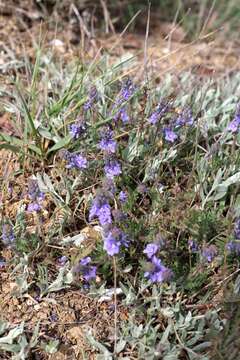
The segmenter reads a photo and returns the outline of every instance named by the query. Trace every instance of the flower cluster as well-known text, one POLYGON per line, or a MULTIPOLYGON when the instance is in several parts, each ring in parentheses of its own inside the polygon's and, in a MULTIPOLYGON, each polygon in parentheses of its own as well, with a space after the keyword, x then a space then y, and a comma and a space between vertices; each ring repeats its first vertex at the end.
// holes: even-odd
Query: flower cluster
POLYGON ((128 239, 127 235, 120 229, 116 227, 114 227, 109 230, 111 231, 106 231, 104 235, 104 250, 111 256, 118 254, 121 246, 127 247, 129 242, 128 239))
POLYGON ((90 209, 89 218, 90 222, 91 221, 96 217, 97 217, 101 226, 103 226, 108 225, 112 223, 112 220, 111 207, 108 200, 106 196, 100 194, 95 197, 95 198, 90 209))
POLYGON ((120 163, 114 158, 110 157, 109 157, 105 159, 105 164, 104 169, 106 177, 110 178, 114 178, 116 176, 120 175, 121 173, 122 172, 120 163))
POLYGON ((237 218, 235 222, 234 233, 235 239, 240 240, 240 218, 237 218))
POLYGON ((216 257, 218 252, 216 246, 214 245, 209 245, 211 246, 207 246, 203 247, 202 252, 201 250, 201 254, 203 258, 203 259, 210 263, 211 262, 212 262, 215 257, 216 257))
POLYGON ((227 130, 231 131, 233 133, 237 133, 239 131, 240 127, 240 104, 237 108, 237 110, 234 118, 229 124, 227 128, 227 130))
POLYGON ((14 233, 13 228, 10 224, 3 224, 2 228, 2 232, 1 239, 4 245, 6 246, 10 246, 10 247, 14 245, 15 241, 15 237, 14 233))
POLYGON ((31 201, 32 202, 28 204, 27 211, 30 212, 39 212, 42 208, 41 202, 44 200, 44 193, 40 191, 37 181, 34 179, 30 179, 28 182, 28 195, 31 201))
POLYGON ((92 109, 93 105, 97 102, 98 98, 98 93, 96 87, 92 87, 89 94, 88 99, 85 103, 83 107, 84 110, 86 111, 90 109, 92 109))
POLYGON ((113 131, 112 131, 108 128, 106 128, 101 134, 101 140, 98 145, 99 148, 108 154, 115 153, 117 148, 117 143, 113 138, 113 131))
POLYGON ((199 247, 196 241, 195 241, 191 239, 189 240, 188 241, 188 245, 189 249, 192 253, 196 253, 199 249, 199 247))
POLYGON ((145 271, 144 276, 148 279, 153 283, 157 282, 158 283, 162 283, 162 282, 170 280, 173 274, 171 270, 162 264, 162 262, 156 255, 159 249, 159 245, 155 243, 149 243, 143 251, 149 260, 147 264, 147 271, 145 271))
POLYGON ((226 249, 230 254, 238 256, 240 255, 240 242, 235 241, 231 241, 226 244, 226 249))
POLYGON ((169 110, 169 104, 164 102, 160 102, 162 103, 159 103, 154 111, 150 116, 148 120, 150 124, 155 125, 156 125, 169 110))
POLYGON ((80 273, 83 277, 83 279, 87 282, 96 278, 96 274, 97 268, 96 266, 91 265, 91 257, 84 257, 86 258, 82 258, 76 266, 74 266, 72 271, 75 273, 80 273))
POLYGON ((72 138, 72 139, 76 140, 82 136, 86 131, 86 125, 83 121, 79 121, 70 125, 69 126, 69 132, 72 138))
POLYGON ((124 103, 130 99, 134 93, 136 89, 135 85, 134 85, 130 79, 127 79, 123 84, 118 97, 117 98, 113 109, 119 108, 117 111, 114 115, 114 119, 115 121, 119 119, 121 119, 121 120, 124 124, 129 122, 130 119, 127 110, 127 106, 122 104, 124 103))
POLYGON ((194 118, 191 109, 187 108, 186 108, 178 115, 174 123, 175 128, 181 127, 185 125, 192 126, 194 123, 194 118))
POLYGON ((86 157, 81 154, 75 153, 71 153, 67 151, 66 153, 65 151, 64 157, 67 162, 66 168, 71 169, 71 168, 75 168, 81 170, 86 169, 88 165, 88 161, 87 161, 86 157))
POLYGON ((170 128, 167 128, 163 129, 163 132, 165 140, 172 143, 176 140, 177 140, 178 137, 176 133, 170 128))

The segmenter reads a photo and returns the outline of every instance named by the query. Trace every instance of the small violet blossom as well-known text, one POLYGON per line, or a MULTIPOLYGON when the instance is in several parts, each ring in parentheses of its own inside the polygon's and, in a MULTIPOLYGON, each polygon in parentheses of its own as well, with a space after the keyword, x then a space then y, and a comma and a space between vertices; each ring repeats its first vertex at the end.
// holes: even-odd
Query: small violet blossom
POLYGON ((217 255, 217 250, 216 246, 212 245, 208 246, 207 246, 202 249, 202 257, 209 262, 209 263, 213 261, 213 260, 217 255))
POLYGON ((226 246, 227 251, 232 254, 235 255, 239 256, 240 254, 240 243, 235 241, 231 241, 227 243, 226 246))
POLYGON ((240 218, 238 218, 237 220, 236 218, 234 229, 234 233, 235 239, 240 240, 240 218))
POLYGON ((97 217, 99 221, 101 226, 103 226, 108 225, 112 223, 111 208, 105 196, 98 195, 94 200, 90 209, 89 218, 90 222, 91 220, 92 222, 93 218, 97 217))
POLYGON ((86 128, 85 124, 81 122, 79 122, 69 125, 69 132, 71 136, 74 140, 78 139, 79 137, 85 133, 86 129, 86 128))
POLYGON ((27 211, 30 212, 37 212, 41 211, 42 207, 40 204, 36 203, 30 203, 27 208, 27 211))
POLYGON ((169 109, 169 105, 163 102, 161 103, 159 103, 153 113, 152 113, 148 119, 149 123, 153 125, 157 125, 155 124, 167 113, 169 109))
POLYGON ((165 128, 163 131, 164 133, 164 137, 166 141, 173 143, 178 137, 176 133, 169 128, 165 128))
POLYGON ((82 170, 82 169, 86 169, 88 165, 88 161, 87 160, 83 155, 79 154, 72 154, 68 152, 67 152, 65 157, 68 163, 67 162, 66 168, 76 168, 82 170))
POLYGON ((127 193, 125 191, 121 191, 119 194, 119 200, 121 203, 125 203, 127 201, 128 197, 127 193))
POLYGON ((191 239, 189 240, 188 241, 189 250, 194 253, 198 251, 199 248, 197 242, 191 239))
POLYGON ((189 109, 184 109, 177 117, 174 124, 176 128, 186 125, 191 126, 194 124, 194 119, 192 113, 193 112, 189 109))
POLYGON ((153 283, 162 283, 162 282, 170 280, 170 279, 172 276, 172 271, 168 268, 163 265, 160 259, 155 256, 154 255, 151 259, 151 262, 148 263, 149 267, 148 271, 145 272, 144 275, 147 278, 153 283))
POLYGON ((15 237, 14 233, 13 228, 10 224, 3 224, 2 228, 2 232, 1 239, 4 245, 7 246, 11 246, 13 245, 15 241, 15 237))
POLYGON ((146 253, 146 256, 150 259, 156 254, 159 249, 159 245, 158 245, 154 243, 151 243, 147 245, 143 252, 145 255, 146 253))
POLYGON ((98 93, 96 88, 94 87, 92 87, 90 91, 88 99, 85 103, 83 107, 84 110, 86 111, 90 109, 92 109, 93 106, 96 102, 98 98, 98 93))
POLYGON ((106 160, 104 168, 106 176, 109 178, 112 178, 121 174, 122 173, 121 169, 121 165, 120 164, 116 159, 111 159, 111 158, 106 160))
POLYGON ((113 138, 113 133, 110 129, 106 129, 102 134, 102 136, 101 140, 98 145, 100 149, 106 152, 107 153, 115 153, 117 148, 117 143, 113 138))
POLYGON ((105 233, 103 238, 104 242, 104 251, 105 249, 108 254, 108 255, 113 256, 119 253, 121 245, 127 247, 128 245, 128 238, 126 234, 123 231, 116 227, 115 227, 105 233))
POLYGON ((239 105, 236 112, 234 119, 230 122, 227 128, 227 130, 232 131, 230 132, 235 133, 239 131, 240 127, 240 105, 239 105))

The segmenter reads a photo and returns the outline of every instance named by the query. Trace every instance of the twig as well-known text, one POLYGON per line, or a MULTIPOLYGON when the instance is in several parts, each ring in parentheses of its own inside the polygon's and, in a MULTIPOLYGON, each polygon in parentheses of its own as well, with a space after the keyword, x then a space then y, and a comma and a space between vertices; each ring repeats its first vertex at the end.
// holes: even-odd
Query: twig
POLYGON ((151 4, 149 1, 148 8, 148 13, 146 29, 145 39, 144 46, 144 73, 147 80, 147 62, 148 64, 147 57, 147 48, 148 42, 149 30, 150 18, 150 14, 151 4))

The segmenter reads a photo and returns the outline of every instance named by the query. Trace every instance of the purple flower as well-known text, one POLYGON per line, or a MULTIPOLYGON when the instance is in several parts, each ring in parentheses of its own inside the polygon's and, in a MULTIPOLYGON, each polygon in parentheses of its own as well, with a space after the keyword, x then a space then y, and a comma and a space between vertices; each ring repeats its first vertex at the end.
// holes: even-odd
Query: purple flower
POLYGON ((97 267, 95 266, 90 265, 91 261, 91 258, 89 257, 84 257, 86 258, 82 258, 77 265, 73 267, 72 271, 75 273, 81 273, 83 277, 84 280, 88 282, 91 280, 96 278, 96 273, 97 267))
POLYGON ((83 258, 80 260, 80 264, 86 266, 84 265, 88 265, 91 261, 91 257, 84 257, 86 258, 83 258))
POLYGON ((161 282, 168 281, 172 276, 172 271, 168 268, 163 265, 160 259, 155 256, 154 255, 151 259, 151 262, 148 263, 149 267, 148 271, 145 272, 144 275, 147 278, 153 283, 157 282, 158 283, 163 283, 161 282))
POLYGON ((108 178, 112 178, 121 174, 121 166, 117 160, 113 159, 107 159, 104 167, 105 173, 108 178))
POLYGON ((147 245, 143 252, 145 255, 146 253, 146 256, 150 259, 156 254, 159 249, 159 245, 158 245, 154 243, 151 243, 147 245))
POLYGON ((239 256, 240 254, 240 244, 239 242, 231 241, 226 244, 226 249, 231 253, 234 255, 235 255, 239 256))
POLYGON ((87 168, 88 163, 86 158, 83 155, 79 154, 72 154, 68 152, 66 152, 65 157, 68 163, 66 166, 68 168, 72 168, 83 169, 87 168))
POLYGON ((127 101, 134 93, 136 89, 135 85, 132 83, 131 79, 128 78, 123 84, 120 93, 120 99, 122 99, 122 101, 127 101))
POLYGON ((59 265, 64 266, 68 260, 67 256, 61 256, 58 260, 59 265))
POLYGON ((117 108, 120 105, 120 107, 114 116, 114 120, 116 121, 120 118, 124 124, 129 122, 129 115, 128 115, 126 106, 121 106, 122 104, 130 99, 134 93, 136 89, 136 87, 135 87, 130 79, 127 79, 123 84, 120 92, 116 100, 113 110, 117 108))
POLYGON ((106 250, 108 254, 108 255, 112 256, 118 254, 120 250, 120 245, 121 245, 120 241, 119 241, 113 236, 111 232, 104 238, 104 250, 106 250))
POLYGON ((96 273, 97 267, 95 266, 89 266, 85 267, 82 271, 84 280, 88 282, 91 280, 96 278, 96 273))
POLYGON ((185 109, 180 113, 176 119, 174 124, 176 128, 186 125, 192 126, 194 122, 194 119, 191 110, 187 108, 188 109, 185 109))
POLYGON ((164 136, 165 140, 172 143, 178 138, 177 134, 175 134, 170 128, 166 128, 162 131, 164 132, 164 136))
POLYGON ((30 212, 39 212, 42 208, 40 204, 36 203, 30 203, 27 208, 27 211, 30 212))
POLYGON ((92 206, 90 210, 89 217, 90 222, 94 217, 98 217, 101 226, 104 226, 112 223, 111 208, 109 204, 104 196, 97 196, 94 200, 92 206))
POLYGON ((1 269, 5 268, 6 264, 6 262, 3 258, 1 259, 0 260, 0 269, 1 269))
POLYGON ((240 218, 238 218, 237 220, 236 218, 234 230, 234 235, 237 240, 240 240, 240 218))
POLYGON ((158 104, 155 110, 150 116, 148 119, 149 123, 153 125, 154 125, 168 112, 169 108, 169 104, 163 102, 158 104))
POLYGON ((126 107, 122 107, 119 112, 119 116, 120 118, 124 124, 129 122, 130 119, 128 114, 127 111, 126 107))
POLYGON ((4 224, 2 227, 2 233, 1 238, 4 245, 8 246, 12 246, 14 244, 15 240, 15 236, 13 231, 13 227, 9 224, 4 224))
POLYGON ((240 124, 240 116, 238 117, 237 117, 229 123, 228 127, 226 128, 233 133, 235 133, 239 130, 240 124))
POLYGON ((207 246, 202 249, 202 257, 209 262, 212 262, 213 260, 217 255, 217 249, 215 245, 209 245, 211 246, 207 246))
POLYGON ((99 148, 104 151, 108 153, 115 153, 117 148, 117 143, 113 138, 113 132, 108 129, 106 131, 102 133, 102 138, 99 144, 99 148))
POLYGON ((76 140, 77 139, 85 132, 86 128, 85 124, 82 122, 76 122, 78 123, 71 124, 69 127, 69 132, 72 138, 76 140))
POLYGON ((98 95, 96 87, 92 87, 90 91, 89 97, 85 104, 84 103, 83 109, 86 111, 90 109, 91 109, 95 102, 96 104, 98 97, 98 95))
POLYGON ((114 227, 104 235, 104 250, 111 256, 118 254, 120 250, 120 247, 123 246, 127 247, 129 242, 128 239, 127 235, 118 228, 116 227, 114 227))
POLYGON ((127 201, 128 197, 127 193, 125 191, 121 191, 119 194, 119 199, 121 203, 125 203, 127 201))
POLYGON ((111 224, 112 220, 111 215, 111 208, 109 204, 104 204, 99 210, 98 215, 99 221, 102 226, 109 224, 111 224))
POLYGON ((88 163, 86 158, 79 154, 76 154, 74 157, 74 161, 75 167, 79 169, 83 169, 87 168, 87 165, 88 163))
POLYGON ((40 191, 37 180, 33 179, 29 179, 28 184, 28 194, 31 200, 36 201, 40 201, 44 199, 44 193, 40 191))
POLYGON ((190 239, 189 241, 188 239, 188 244, 190 251, 194 253, 198 251, 198 245, 195 240, 190 239))

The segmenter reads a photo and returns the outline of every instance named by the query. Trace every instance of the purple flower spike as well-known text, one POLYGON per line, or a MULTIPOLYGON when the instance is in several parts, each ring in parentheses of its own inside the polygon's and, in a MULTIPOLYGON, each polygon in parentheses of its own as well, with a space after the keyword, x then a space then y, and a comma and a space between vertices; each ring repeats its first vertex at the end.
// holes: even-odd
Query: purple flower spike
POLYGON ((2 232, 1 239, 4 245, 7 246, 11 246, 13 245, 15 241, 15 237, 14 233, 13 228, 10 224, 4 224, 2 227, 2 232))
POLYGON ((172 143, 178 138, 177 134, 176 134, 169 128, 165 128, 164 131, 164 136, 165 140, 172 143))
POLYGON ((71 168, 76 168, 81 170, 87 168, 88 164, 87 160, 83 155, 79 154, 72 154, 68 152, 66 152, 65 157, 68 163, 67 163, 66 167, 70 169, 71 168))
POLYGON ((111 256, 118 254, 120 250, 120 247, 123 246, 127 247, 129 242, 128 239, 127 235, 118 228, 116 227, 114 227, 108 232, 104 235, 104 250, 111 256))
POLYGON ((84 265, 88 265, 91 261, 91 257, 84 257, 86 258, 83 258, 80 260, 80 264, 86 266, 84 265))
POLYGON ((217 255, 217 250, 216 246, 212 245, 208 246, 207 246, 203 248, 202 253, 202 257, 209 262, 209 263, 213 261, 213 260, 217 255))
POLYGON ((168 112, 169 108, 169 104, 163 102, 158 104, 155 110, 150 116, 148 120, 150 124, 154 125, 168 112))
POLYGON ((104 240, 104 249, 108 254, 108 255, 112 256, 118 254, 120 250, 120 245, 121 245, 120 241, 116 241, 118 240, 113 236, 111 232, 110 232, 104 240))
POLYGON ((92 108, 93 106, 97 101, 98 97, 98 93, 96 88, 94 87, 92 87, 90 91, 89 97, 87 101, 84 105, 83 107, 85 111, 86 111, 92 108))
POLYGON ((88 282, 91 280, 95 279, 96 277, 96 273, 97 267, 95 266, 89 266, 85 268, 82 271, 84 280, 88 282))
POLYGON ((104 167, 105 173, 108 178, 112 178, 121 174, 121 165, 116 161, 118 160, 112 159, 107 159, 104 167))
POLYGON ((235 133, 239 131, 240 127, 240 105, 238 105, 234 119, 230 122, 227 128, 227 130, 232 131, 230 132, 235 133))
POLYGON ((64 266, 68 260, 67 256, 61 256, 58 260, 59 265, 64 266))
POLYGON ((158 245, 154 243, 151 243, 147 245, 143 252, 145 255, 146 253, 146 256, 150 259, 156 254, 159 249, 159 245, 158 245))
POLYGON ((81 122, 76 122, 78 123, 71 124, 69 127, 69 132, 71 136, 74 140, 78 139, 79 137, 85 133, 86 129, 86 128, 85 124, 81 122))
POLYGON ((159 259, 155 256, 153 256, 150 263, 149 264, 149 270, 144 273, 144 276, 149 279, 152 283, 162 283, 162 282, 170 280, 170 279, 172 276, 172 271, 168 268, 163 265, 160 259, 159 259))
POLYGON ((198 251, 198 245, 195 240, 190 239, 189 241, 188 239, 188 244, 190 251, 194 253, 198 251))
POLYGON ((113 138, 113 132, 109 129, 106 130, 106 131, 102 133, 102 138, 99 144, 99 148, 107 153, 115 153, 117 148, 117 143, 113 138))
POLYGON ((86 158, 79 154, 74 157, 74 161, 75 167, 79 169, 83 169, 87 168, 87 165, 88 163, 86 158))
POLYGON ((126 192, 125 191, 121 191, 119 194, 119 199, 121 203, 125 203, 127 200, 128 196, 126 192))
POLYGON ((194 119, 192 113, 193 112, 189 109, 186 109, 182 111, 181 114, 179 114, 175 121, 174 125, 176 128, 181 127, 185 125, 192 126, 194 123, 194 119))
POLYGON ((37 203, 30 203, 27 208, 27 211, 30 212, 39 212, 41 209, 42 208, 41 205, 40 205, 37 203))
POLYGON ((240 240, 240 218, 238 218, 237 220, 236 218, 234 230, 234 235, 237 240, 240 240))
POLYGON ((94 200, 92 206, 90 210, 89 217, 90 222, 93 218, 98 217, 101 227, 112 223, 111 208, 107 201, 107 199, 103 196, 98 195, 94 200))

